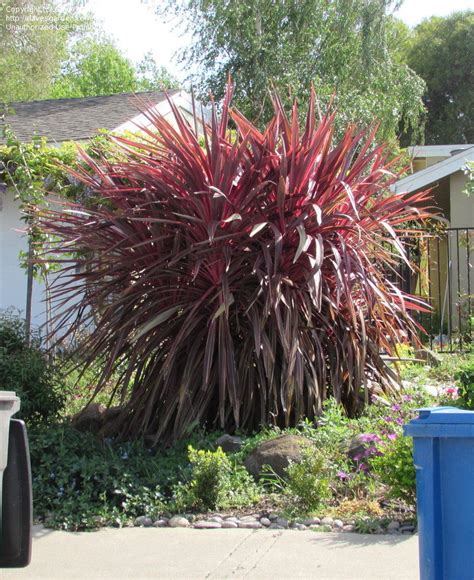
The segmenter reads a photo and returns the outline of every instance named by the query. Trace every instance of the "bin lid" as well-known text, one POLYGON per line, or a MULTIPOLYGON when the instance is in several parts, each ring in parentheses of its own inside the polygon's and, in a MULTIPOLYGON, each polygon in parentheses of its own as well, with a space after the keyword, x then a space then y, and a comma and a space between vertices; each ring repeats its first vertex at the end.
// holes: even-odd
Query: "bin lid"
POLYGON ((12 391, 10 391, 0 390, 0 399, 3 400, 15 400, 17 399, 16 392, 12 391))
POLYGON ((433 407, 431 408, 419 409, 419 417, 413 420, 412 423, 437 424, 465 424, 474 425, 474 411, 470 411, 454 407, 433 407))
POLYGON ((469 411, 452 407, 432 407, 434 408, 419 409, 419 417, 414 419, 404 426, 404 435, 416 438, 467 438, 474 439, 474 411, 469 411))
POLYGON ((17 397, 15 392, 11 391, 4 391, 0 390, 0 411, 6 411, 11 410, 15 408, 15 412, 19 410, 20 406, 20 399, 17 397))

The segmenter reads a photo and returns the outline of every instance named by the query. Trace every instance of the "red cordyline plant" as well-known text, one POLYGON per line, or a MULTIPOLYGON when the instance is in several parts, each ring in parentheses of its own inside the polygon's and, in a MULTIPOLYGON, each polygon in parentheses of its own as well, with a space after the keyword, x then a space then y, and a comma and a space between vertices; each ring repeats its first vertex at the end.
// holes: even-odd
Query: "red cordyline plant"
POLYGON ((81 348, 86 366, 99 359, 104 363, 97 391, 119 373, 116 387, 124 395, 124 407, 115 424, 115 432, 123 438, 152 435, 155 441, 170 441, 186 434, 196 424, 230 430, 255 428, 262 424, 293 425, 304 417, 315 418, 321 411, 323 400, 332 394, 351 415, 358 412, 367 398, 367 379, 389 390, 393 378, 380 353, 392 353, 399 340, 416 339, 417 326, 408 311, 424 307, 413 297, 404 294, 386 278, 387 268, 406 257, 398 236, 409 233, 407 223, 430 218, 428 192, 392 194, 388 188, 396 179, 385 146, 373 146, 375 131, 359 132, 351 125, 340 142, 333 144, 334 114, 329 112, 316 123, 314 94, 310 102, 304 128, 299 127, 296 103, 288 119, 276 94, 273 98, 275 114, 263 133, 230 105, 230 85, 219 119, 215 109, 201 145, 193 127, 173 105, 173 124, 151 110, 143 110, 150 124, 137 141, 115 136, 116 157, 98 162, 84 156, 88 169, 75 174, 101 201, 93 205, 65 202, 59 210, 44 210, 39 217, 43 228, 57 239, 47 259, 61 264, 61 274, 53 288, 57 310, 56 331, 67 338, 86 326, 91 330, 81 348))

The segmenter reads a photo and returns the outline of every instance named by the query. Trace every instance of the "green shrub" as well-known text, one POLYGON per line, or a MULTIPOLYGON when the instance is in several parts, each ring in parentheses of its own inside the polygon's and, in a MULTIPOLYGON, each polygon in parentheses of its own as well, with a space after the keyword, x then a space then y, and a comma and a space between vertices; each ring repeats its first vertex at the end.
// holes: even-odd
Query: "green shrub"
POLYGON ((292 462, 286 470, 288 478, 286 483, 285 490, 293 507, 302 512, 312 512, 318 509, 331 495, 326 465, 323 455, 312 450, 304 450, 302 461, 295 463, 292 462))
POLYGON ((57 416, 64 404, 64 394, 58 386, 58 374, 53 364, 50 363, 42 348, 38 334, 33 333, 28 345, 26 333, 25 321, 11 310, 0 312, 0 389, 15 391, 21 399, 21 408, 18 416, 26 420, 29 424, 33 424, 52 419, 57 416))
POLYGON ((216 451, 198 450, 189 445, 188 452, 192 470, 190 480, 185 484, 176 487, 176 507, 180 510, 186 509, 209 510, 234 507, 240 507, 255 503, 259 496, 257 487, 253 479, 247 472, 244 467, 233 463, 220 447, 216 451))
POLYGON ((467 409, 474 409, 474 360, 471 360, 456 373, 455 378, 459 385, 458 391, 459 397, 459 405, 467 409))
POLYGON ((388 438, 383 445, 379 445, 380 455, 372 456, 369 461, 372 468, 383 483, 387 485, 388 489, 388 495, 395 499, 400 499, 412 505, 416 502, 416 473, 413 460, 413 443, 411 438, 399 435, 392 440, 388 438))

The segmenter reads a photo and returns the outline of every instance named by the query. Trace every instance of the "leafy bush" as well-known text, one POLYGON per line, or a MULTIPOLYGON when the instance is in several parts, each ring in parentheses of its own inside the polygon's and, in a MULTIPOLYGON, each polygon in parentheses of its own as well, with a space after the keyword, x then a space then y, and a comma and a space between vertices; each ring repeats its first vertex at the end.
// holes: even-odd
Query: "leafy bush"
POLYGON ((395 499, 400 499, 412 505, 416 502, 416 473, 413 460, 413 442, 411 438, 400 435, 393 439, 389 439, 379 448, 381 452, 380 455, 372 456, 370 460, 371 466, 382 482, 388 486, 388 492, 389 496, 395 499))
POLYGON ((474 360, 471 360, 456 373, 455 378, 459 385, 458 391, 459 399, 458 403, 463 407, 467 409, 474 409, 474 360))
POLYGON ((291 462, 286 471, 288 477, 285 489, 291 503, 298 511, 310 513, 318 509, 331 495, 327 469, 323 455, 312 450, 305 450, 301 462, 291 462))
POLYGON ((259 497, 258 490, 254 481, 243 466, 232 463, 229 457, 219 447, 216 451, 198 450, 189 445, 188 452, 192 469, 190 481, 176 488, 176 505, 178 509, 212 510, 221 508, 240 507, 253 504, 259 497))
POLYGON ((275 115, 263 133, 230 106, 230 85, 219 120, 214 109, 211 126, 206 128, 204 150, 191 126, 175 108, 175 126, 152 112, 145 113, 154 129, 146 128, 144 141, 114 137, 115 151, 106 161, 84 158, 89 168, 74 173, 101 202, 92 207, 82 202, 38 212, 44 233, 51 236, 50 262, 59 266, 63 275, 52 294, 59 298, 82 296, 80 302, 70 301, 71 326, 63 329, 66 336, 100 318, 82 349, 88 365, 101 356, 107 363, 98 388, 104 387, 119 365, 125 364, 119 387, 134 383, 130 401, 118 421, 122 438, 153 434, 156 441, 182 438, 195 423, 226 430, 255 429, 261 424, 295 425, 303 418, 318 415, 329 390, 351 415, 360 413, 367 376, 389 390, 394 376, 379 353, 392 353, 401 336, 416 339, 417 329, 408 312, 421 307, 415 298, 406 296, 387 280, 385 269, 397 259, 408 260, 398 238, 407 222, 428 217, 429 194, 425 192, 390 194, 389 186, 397 179, 387 147, 373 145, 375 130, 366 134, 349 127, 340 142, 332 143, 335 116, 329 113, 316 123, 314 94, 311 99, 305 127, 300 129, 296 104, 289 120, 277 96, 273 96, 275 115), (237 130, 233 137, 228 131, 230 116, 237 130), (81 268, 73 269, 78 256, 81 268))
POLYGON ((0 386, 2 390, 15 391, 21 399, 21 408, 18 416, 24 419, 30 424, 50 420, 57 416, 64 404, 65 394, 58 384, 59 376, 58 372, 54 365, 50 363, 46 355, 41 348, 40 340, 38 334, 33 334, 28 345, 25 325, 25 321, 11 310, 0 312, 0 386))

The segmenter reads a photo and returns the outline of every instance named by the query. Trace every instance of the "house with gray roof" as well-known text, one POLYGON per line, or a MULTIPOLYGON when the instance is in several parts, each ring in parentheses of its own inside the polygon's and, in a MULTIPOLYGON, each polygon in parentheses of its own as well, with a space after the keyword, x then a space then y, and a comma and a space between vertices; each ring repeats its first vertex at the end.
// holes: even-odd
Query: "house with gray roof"
MULTIPOLYGON (((8 124, 18 139, 23 142, 30 142, 35 135, 47 138, 48 142, 59 143, 66 141, 83 141, 93 137, 101 128, 112 132, 137 131, 138 127, 148 123, 140 112, 145 107, 171 118, 172 114, 168 97, 186 118, 191 119, 193 109, 192 98, 187 92, 180 90, 171 90, 166 93, 158 91, 152 91, 137 93, 125 93, 102 96, 8 103, 5 114, 0 117, 0 143, 2 143, 2 125, 8 124)), ((208 109, 203 109, 204 117, 207 121, 208 109)), ((200 107, 198 113, 202 113, 200 107)))
MULTIPOLYGON (((2 126, 8 125, 22 142, 30 142, 34 136, 46 137, 49 144, 53 145, 68 141, 82 142, 91 139, 101 128, 113 133, 135 132, 149 124, 149 120, 140 112, 144 110, 151 110, 166 117, 172 122, 173 117, 170 99, 187 120, 193 119, 193 102, 190 94, 180 90, 172 90, 167 92, 151 91, 134 94, 126 93, 102 96, 10 103, 6 108, 6 112, 0 116, 0 144, 5 142, 3 135, 2 126)), ((2 276, 0 283, 0 309, 14 307, 25 313, 27 286, 26 274, 19 264, 20 251, 27 251, 27 243, 18 203, 15 199, 14 192, 8 190, 0 193, 0 269, 2 276)), ((41 326, 45 320, 44 292, 41 284, 35 281, 33 290, 32 319, 34 324, 41 326)), ((206 123, 209 119, 209 110, 199 105, 198 114, 206 123)), ((203 125, 194 128, 200 133, 203 125)))

